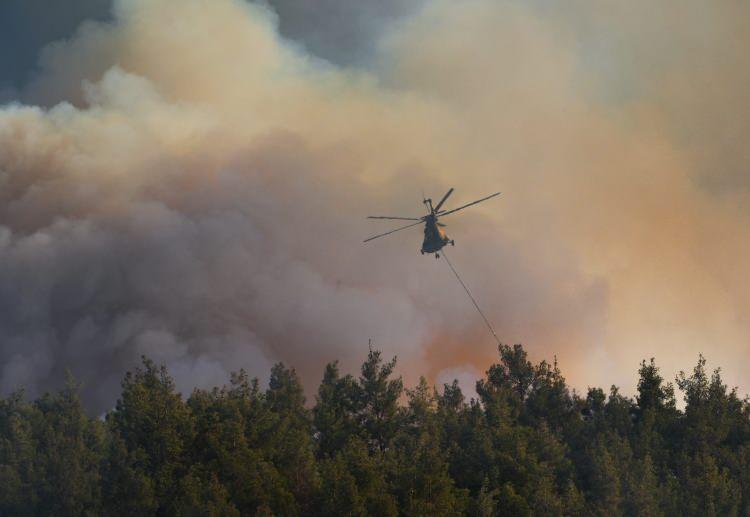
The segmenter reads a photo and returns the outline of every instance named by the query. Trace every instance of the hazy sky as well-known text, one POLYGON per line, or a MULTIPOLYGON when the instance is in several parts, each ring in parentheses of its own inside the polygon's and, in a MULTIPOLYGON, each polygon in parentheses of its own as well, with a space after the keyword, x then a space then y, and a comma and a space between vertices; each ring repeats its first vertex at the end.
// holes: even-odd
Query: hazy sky
POLYGON ((111 405, 123 373, 144 353, 169 366, 181 389, 219 384, 241 366, 262 377, 278 359, 298 367, 308 388, 316 386, 325 363, 336 358, 351 372, 366 355, 368 338, 388 355, 398 355, 407 383, 423 372, 436 381, 476 378, 496 356, 496 346, 445 264, 419 254, 420 230, 408 231, 365 245, 361 239, 390 227, 364 218, 371 213, 420 215, 422 190, 434 198, 454 186, 453 206, 500 189, 504 196, 445 221, 456 246, 448 251, 505 343, 523 342, 535 360, 555 356, 576 388, 616 383, 632 394, 639 361, 654 356, 668 377, 693 366, 700 352, 743 392, 750 390, 750 273, 750 155, 745 142, 750 133, 747 4, 734 1, 515 2, 491 0, 356 3, 340 1, 247 3, 237 0, 118 0, 111 9, 103 2, 9 2, 0 7, 1 32, 0 77, 6 101, 0 117, 0 391, 23 385, 33 394, 57 386, 67 367, 84 382, 86 404, 99 411, 111 405))
MULTIPOLYGON (((386 0, 350 2, 339 0, 269 0, 265 5, 270 5, 277 14, 280 33, 296 42, 318 56, 342 65, 358 65, 371 59, 380 33, 390 24, 414 12, 423 4, 425 0, 386 0)), ((51 41, 71 37, 80 24, 87 20, 111 20, 112 0, 4 0, 0 5, 0 91, 5 90, 5 98, 16 94, 35 72, 39 51, 51 41)))

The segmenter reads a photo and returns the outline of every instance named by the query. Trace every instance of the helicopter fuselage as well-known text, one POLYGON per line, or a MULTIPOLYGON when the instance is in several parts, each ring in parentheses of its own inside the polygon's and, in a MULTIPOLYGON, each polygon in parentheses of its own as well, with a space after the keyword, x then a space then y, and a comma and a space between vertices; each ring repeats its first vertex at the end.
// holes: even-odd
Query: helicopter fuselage
POLYGON ((385 216, 368 216, 369 219, 381 219, 410 221, 410 223, 364 240, 365 243, 398 232, 411 228, 424 223, 424 238, 422 246, 420 250, 422 254, 429 253, 434 253, 437 258, 440 256, 438 252, 448 244, 455 245, 455 242, 447 236, 446 232, 442 229, 445 225, 439 222, 438 219, 452 214, 464 209, 482 202, 499 195, 499 192, 453 209, 447 210, 440 210, 454 189, 452 187, 441 199, 434 207, 431 199, 424 199, 423 202, 429 210, 429 214, 421 217, 385 216))
POLYGON ((442 249, 447 244, 451 242, 451 240, 443 229, 438 226, 436 217, 432 215, 427 215, 425 221, 424 238, 421 250, 422 253, 435 253, 442 249))

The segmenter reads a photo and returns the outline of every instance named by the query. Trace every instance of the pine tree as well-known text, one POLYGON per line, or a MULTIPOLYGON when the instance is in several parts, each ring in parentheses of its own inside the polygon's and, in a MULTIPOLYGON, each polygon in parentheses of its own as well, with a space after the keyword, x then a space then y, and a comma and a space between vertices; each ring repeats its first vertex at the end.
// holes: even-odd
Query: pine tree
POLYGON ((360 399, 358 386, 352 375, 340 376, 337 362, 326 364, 323 379, 319 387, 315 405, 313 411, 319 456, 329 457, 344 446, 350 438, 356 436, 364 438, 364 429, 359 426, 358 418, 360 399))
POLYGON ((216 474, 216 484, 226 488, 232 505, 242 514, 260 514, 273 511, 289 514, 297 511, 297 502, 286 481, 272 460, 275 449, 278 418, 269 408, 256 380, 249 380, 246 372, 242 371, 232 374, 230 385, 209 392, 200 390, 194 391, 188 402, 194 415, 196 431, 193 448, 193 463, 199 463, 205 471, 216 474))
POLYGON ((363 363, 359 380, 358 398, 359 420, 366 433, 372 448, 384 452, 389 446, 401 423, 399 407, 398 402, 403 392, 403 383, 401 379, 390 379, 396 364, 396 357, 386 364, 382 360, 380 351, 370 350, 367 360, 363 363))
POLYGON ((357 517, 367 515, 366 501, 360 494, 358 481, 351 471, 349 463, 344 453, 340 452, 325 457, 320 460, 319 465, 321 480, 321 515, 337 515, 357 517))
POLYGON ((647 517, 661 515, 660 505, 661 497, 661 491, 652 461, 650 456, 646 455, 642 460, 634 460, 627 474, 624 502, 624 514, 630 516, 642 516, 647 517))
POLYGON ((497 517, 527 517, 532 515, 532 511, 527 502, 522 496, 518 494, 510 483, 506 483, 498 489, 497 502, 497 517))
POLYGON ((281 364, 273 367, 267 391, 243 371, 232 375, 228 386, 194 391, 185 403, 165 369, 144 358, 143 367, 125 375, 121 397, 104 422, 87 416, 80 405, 77 386, 71 379, 63 390, 27 402, 20 391, 0 399, 0 515, 185 515, 189 516, 280 515, 741 515, 750 514, 750 402, 725 386, 718 369, 709 375, 702 356, 690 374, 682 373, 675 379, 686 400, 684 412, 676 408, 672 386, 664 383, 653 360, 640 364, 636 400, 623 396, 613 385, 608 396, 599 388, 590 388, 585 399, 569 391, 556 365, 532 364, 521 347, 500 347, 500 360, 476 386, 480 398, 467 404, 457 382, 444 385, 440 394, 422 378, 416 387, 405 392, 400 379, 392 377, 396 360, 384 363, 379 352, 370 351, 358 378, 340 375, 336 362, 327 366, 312 410, 308 410, 297 373, 281 364))
MULTIPOLYGON (((114 445, 109 450, 118 456, 110 460, 110 465, 122 465, 122 471, 132 478, 133 485, 146 492, 139 494, 145 497, 149 490, 153 489, 159 512, 173 513, 180 497, 179 489, 181 477, 186 473, 189 448, 193 441, 194 423, 190 410, 175 391, 174 382, 164 366, 158 367, 151 361, 143 357, 143 369, 138 368, 134 373, 128 372, 123 382, 123 392, 113 411, 107 415, 107 424, 113 438, 114 445)), ((116 484, 108 484, 107 489, 119 496, 116 484)), ((116 504, 116 499, 110 493, 109 500, 116 504)), ((119 474, 113 472, 110 478, 119 474)))
POLYGON ((618 463, 616 455, 612 454, 603 439, 599 439, 589 451, 589 462, 590 466, 589 477, 589 508, 594 515, 609 516, 622 515, 622 494, 621 481, 624 476, 623 466, 618 463))
POLYGON ((104 514, 114 516, 147 515, 156 515, 159 505, 153 479, 141 466, 146 462, 144 450, 129 450, 125 441, 119 436, 115 434, 110 434, 106 448, 102 468, 102 503, 104 514))
POLYGON ((467 500, 468 491, 457 490, 449 473, 446 453, 441 446, 441 432, 437 416, 437 395, 434 388, 428 385, 422 376, 418 385, 414 390, 407 390, 408 403, 403 425, 394 442, 397 460, 395 489, 401 503, 400 505, 407 515, 453 515, 461 512, 467 500))
POLYGON ((0 398, 0 515, 32 515, 39 498, 34 487, 36 483, 42 480, 36 469, 36 454, 38 449, 34 440, 31 415, 34 410, 24 399, 23 391, 16 391, 4 399, 0 398))
POLYGON ((79 396, 79 386, 68 373, 66 385, 57 395, 46 395, 34 403, 36 446, 36 475, 44 481, 36 484, 37 495, 39 499, 38 512, 53 515, 96 515, 101 512, 99 486, 99 461, 102 445, 102 429, 98 422, 92 421, 85 415, 79 396))
POLYGON ((499 489, 491 490, 490 491, 488 478, 485 478, 483 482, 479 493, 476 499, 474 512, 473 513, 479 517, 494 517, 497 513, 497 505, 496 498, 499 493, 499 489))
POLYGON ((279 363, 272 368, 269 386, 265 397, 266 405, 276 420, 271 438, 269 460, 278 470, 285 480, 287 490, 294 495, 299 511, 308 515, 312 510, 313 502, 319 481, 315 467, 314 446, 312 439, 312 429, 310 412, 304 406, 305 400, 302 385, 295 370, 286 368, 283 364, 279 363))

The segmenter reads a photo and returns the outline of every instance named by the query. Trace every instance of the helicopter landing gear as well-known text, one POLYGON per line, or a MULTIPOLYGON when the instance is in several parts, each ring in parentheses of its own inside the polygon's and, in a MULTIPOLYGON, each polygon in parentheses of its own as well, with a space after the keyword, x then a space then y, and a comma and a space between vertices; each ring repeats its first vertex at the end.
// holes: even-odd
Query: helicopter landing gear
POLYGON ((453 240, 450 241, 451 246, 455 246, 455 241, 453 240))
POLYGON ((424 250, 420 250, 420 252, 423 256, 425 254, 424 250))
POLYGON ((436 259, 439 259, 440 257, 439 253, 436 253, 435 256, 436 259))

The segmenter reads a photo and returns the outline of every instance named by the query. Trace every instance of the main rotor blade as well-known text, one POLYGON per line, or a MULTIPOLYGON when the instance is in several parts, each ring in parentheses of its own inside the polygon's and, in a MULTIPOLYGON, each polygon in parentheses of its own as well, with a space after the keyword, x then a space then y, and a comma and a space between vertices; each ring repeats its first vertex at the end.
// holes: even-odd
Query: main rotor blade
POLYGON ((406 220, 419 221, 423 220, 420 218, 404 217, 400 217, 378 216, 369 216, 366 218, 371 219, 379 219, 400 220, 406 220))
POLYGON ((475 201, 454 209, 445 212, 437 215, 441 217, 448 215, 468 207, 479 203, 489 199, 497 196, 502 193, 499 192, 486 197, 475 201))
POLYGON ((414 223, 398 228, 395 229, 388 232, 371 237, 363 241, 365 243, 375 239, 381 237, 412 227, 421 224, 423 224, 423 221, 419 220, 418 222, 414 223))
POLYGON ((455 189, 451 188, 450 189, 444 196, 438 204, 434 209, 435 212, 438 212, 444 203, 452 193, 455 189))

